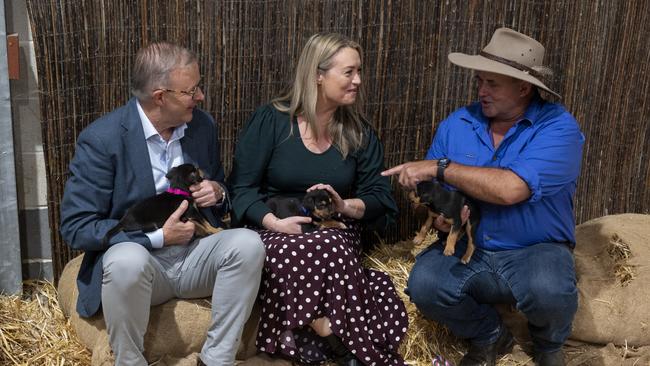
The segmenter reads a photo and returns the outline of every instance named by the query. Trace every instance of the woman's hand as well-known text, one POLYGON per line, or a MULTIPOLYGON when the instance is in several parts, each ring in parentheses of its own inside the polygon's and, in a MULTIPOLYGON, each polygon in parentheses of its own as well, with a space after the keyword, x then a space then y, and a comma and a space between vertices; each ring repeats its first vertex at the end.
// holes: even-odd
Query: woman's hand
POLYGON ((318 189, 326 190, 330 195, 332 199, 335 211, 340 213, 345 216, 355 219, 360 219, 364 216, 365 210, 365 203, 360 199, 356 198, 342 199, 340 195, 329 185, 320 183, 314 185, 307 189, 307 192, 318 189))
MULTIPOLYGON (((451 228, 451 225, 444 221, 445 218, 441 215, 439 215, 435 220, 433 224, 434 227, 439 231, 445 232, 449 232, 451 228)), ((461 216, 461 222, 463 225, 466 223, 470 216, 470 211, 467 205, 466 205, 462 207, 461 216)))
POLYGON ((335 211, 338 212, 342 212, 346 206, 344 201, 331 185, 319 183, 308 188, 307 191, 308 192, 315 190, 320 189, 326 190, 330 195, 332 199, 335 211))
POLYGON ((294 216, 288 217, 284 219, 280 219, 273 214, 269 213, 265 215, 262 221, 262 225, 267 229, 272 231, 285 233, 288 234, 302 234, 302 224, 307 224, 312 222, 312 218, 303 216, 294 216))

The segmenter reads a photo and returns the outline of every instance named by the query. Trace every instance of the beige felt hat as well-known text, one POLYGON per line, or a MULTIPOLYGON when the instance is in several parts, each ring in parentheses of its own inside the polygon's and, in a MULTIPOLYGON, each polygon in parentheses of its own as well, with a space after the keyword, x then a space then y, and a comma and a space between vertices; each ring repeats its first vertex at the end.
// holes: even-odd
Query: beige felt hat
POLYGON ((448 57, 451 62, 461 67, 505 75, 528 82, 560 98, 561 96, 546 86, 539 78, 552 75, 552 71, 542 64, 545 51, 543 45, 534 39, 508 28, 499 28, 494 33, 488 45, 477 55, 470 55, 459 53, 451 53, 448 57))

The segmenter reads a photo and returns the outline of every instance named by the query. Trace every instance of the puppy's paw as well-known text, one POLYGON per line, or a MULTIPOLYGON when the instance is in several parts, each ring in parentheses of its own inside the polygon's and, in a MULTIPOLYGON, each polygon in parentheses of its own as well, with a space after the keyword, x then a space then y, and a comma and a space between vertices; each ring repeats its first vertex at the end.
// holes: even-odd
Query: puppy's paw
POLYGON ((455 251, 454 248, 450 248, 446 247, 445 248, 443 252, 444 255, 447 256, 451 256, 453 255, 455 251))
POLYGON ((347 227, 343 222, 339 222, 338 228, 343 229, 347 229, 347 227))

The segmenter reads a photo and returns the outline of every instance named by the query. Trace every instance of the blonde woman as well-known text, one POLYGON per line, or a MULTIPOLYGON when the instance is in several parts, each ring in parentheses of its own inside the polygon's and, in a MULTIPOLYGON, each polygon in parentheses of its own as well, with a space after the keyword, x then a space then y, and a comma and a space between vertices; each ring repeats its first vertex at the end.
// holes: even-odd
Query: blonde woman
POLYGON ((257 110, 248 121, 238 143, 230 183, 232 187, 235 221, 258 228, 267 251, 261 294, 262 313, 257 341, 259 351, 286 356, 300 362, 319 362, 334 358, 338 365, 405 364, 397 350, 409 324, 405 310, 387 274, 362 268, 360 230, 365 225, 384 226, 393 221, 397 211, 388 180, 379 174, 383 169, 383 149, 374 131, 360 114, 361 61, 362 51, 358 44, 339 34, 316 34, 309 39, 301 54, 293 83, 288 92, 257 110), (324 229, 302 234, 301 225, 311 221, 309 217, 295 216, 282 219, 275 216, 264 202, 274 196, 302 197, 308 190, 327 189, 333 198, 335 209, 346 224, 347 229, 324 229))

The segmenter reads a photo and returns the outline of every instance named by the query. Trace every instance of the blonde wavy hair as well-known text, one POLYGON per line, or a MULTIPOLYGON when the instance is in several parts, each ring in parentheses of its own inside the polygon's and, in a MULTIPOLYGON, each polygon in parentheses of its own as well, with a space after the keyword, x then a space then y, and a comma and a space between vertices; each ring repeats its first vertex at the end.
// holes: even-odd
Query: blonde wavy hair
MULTIPOLYGON (((340 34, 333 33, 317 34, 310 37, 302 51, 297 65, 294 79, 287 93, 272 100, 273 105, 277 110, 290 114, 291 134, 293 133, 293 116, 300 115, 305 119, 315 134, 315 139, 319 138, 316 126, 316 105, 318 97, 318 88, 317 83, 318 75, 327 72, 333 65, 333 58, 342 48, 351 48, 357 51, 362 59, 362 50, 359 44, 340 34)), ((354 152, 363 145, 364 121, 360 110, 363 103, 363 97, 360 89, 354 104, 337 107, 328 131, 334 146, 342 153, 344 160, 350 152, 354 152)))

